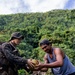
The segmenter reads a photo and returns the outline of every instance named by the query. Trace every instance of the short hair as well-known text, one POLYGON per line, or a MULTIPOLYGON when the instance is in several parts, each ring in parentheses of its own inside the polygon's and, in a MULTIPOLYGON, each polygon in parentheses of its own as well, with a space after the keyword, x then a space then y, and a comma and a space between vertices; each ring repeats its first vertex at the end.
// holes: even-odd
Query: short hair
POLYGON ((52 42, 48 41, 50 40, 45 39, 43 40, 38 44, 41 46, 46 44, 47 45, 52 44, 52 42))

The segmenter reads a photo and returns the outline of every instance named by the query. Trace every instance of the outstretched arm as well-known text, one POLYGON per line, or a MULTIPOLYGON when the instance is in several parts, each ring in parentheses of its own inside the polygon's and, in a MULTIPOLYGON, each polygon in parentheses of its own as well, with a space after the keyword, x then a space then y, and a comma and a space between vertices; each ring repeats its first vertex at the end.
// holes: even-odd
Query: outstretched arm
POLYGON ((5 56, 8 61, 14 64, 20 65, 24 65, 27 64, 31 66, 32 68, 33 66, 33 65, 29 59, 26 59, 15 54, 13 54, 12 50, 12 46, 11 45, 6 43, 7 44, 2 44, 2 50, 5 56))
POLYGON ((51 63, 49 63, 39 64, 39 67, 43 68, 47 67, 45 68, 50 68, 61 67, 63 64, 63 57, 64 57, 62 52, 59 48, 55 48, 54 52, 56 57, 56 61, 55 61, 51 63))
MULTIPOLYGON (((44 57, 44 64, 48 64, 47 53, 44 57)), ((45 72, 49 69, 45 67, 45 68, 40 69, 42 70, 40 71, 45 72)))

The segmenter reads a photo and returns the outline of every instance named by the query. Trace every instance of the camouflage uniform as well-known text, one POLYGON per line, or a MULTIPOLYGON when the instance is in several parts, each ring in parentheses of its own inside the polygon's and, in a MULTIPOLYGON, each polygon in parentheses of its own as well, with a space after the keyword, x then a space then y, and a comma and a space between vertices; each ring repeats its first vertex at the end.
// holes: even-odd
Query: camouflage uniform
MULTIPOLYGON (((4 74, 2 74, 2 75, 18 75, 18 69, 20 69, 20 68, 25 68, 26 70, 29 70, 26 68, 27 60, 21 57, 20 57, 18 50, 16 50, 16 48, 8 42, 2 44, 2 51, 4 55, 4 57, 3 57, 4 59, 2 59, 2 62, 4 60, 4 63, 2 64, 2 66, 0 66, 0 74, 2 72, 3 73, 4 70, 4 74), (9 73, 9 74, 6 74, 9 73), (7 73, 6 72, 7 72, 7 73)), ((1 75, 1 74, 0 75, 1 75)))
MULTIPOLYGON (((6 43, 3 43, 1 47, 2 47, 2 51, 1 49, 2 52, 0 52, 0 62, 3 62, 1 63, 0 64, 0 75, 18 75, 18 70, 22 68, 23 69, 27 70, 28 71, 30 70, 28 70, 26 65, 27 65, 27 59, 22 58, 19 53, 17 49, 13 46, 13 44, 9 42, 4 42, 6 43), (1 57, 1 55, 2 55, 2 56, 1 57)), ((10 40, 14 39, 12 38, 14 37, 18 37, 16 38, 23 37, 17 33, 18 34, 13 34, 10 40)))

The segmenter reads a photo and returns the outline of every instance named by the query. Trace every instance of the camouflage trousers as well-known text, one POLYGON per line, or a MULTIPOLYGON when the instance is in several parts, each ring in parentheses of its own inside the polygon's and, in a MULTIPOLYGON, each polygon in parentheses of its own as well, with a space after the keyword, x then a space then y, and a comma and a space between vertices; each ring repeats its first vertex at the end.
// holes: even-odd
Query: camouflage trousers
POLYGON ((0 67, 0 75, 8 75, 7 71, 4 70, 3 67, 0 67))
POLYGON ((6 70, 1 67, 0 68, 0 75, 18 75, 18 72, 16 72, 11 68, 10 67, 6 69, 6 70))

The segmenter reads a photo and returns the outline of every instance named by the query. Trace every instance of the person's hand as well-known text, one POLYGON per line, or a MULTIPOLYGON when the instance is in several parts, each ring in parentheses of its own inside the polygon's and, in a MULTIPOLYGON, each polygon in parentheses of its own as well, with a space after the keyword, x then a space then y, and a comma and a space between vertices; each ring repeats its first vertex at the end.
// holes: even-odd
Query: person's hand
POLYGON ((39 63, 36 67, 37 69, 41 69, 45 66, 44 65, 43 63, 39 63))
POLYGON ((28 59, 27 62, 29 69, 34 69, 35 66, 34 65, 32 62, 32 59, 28 59))

